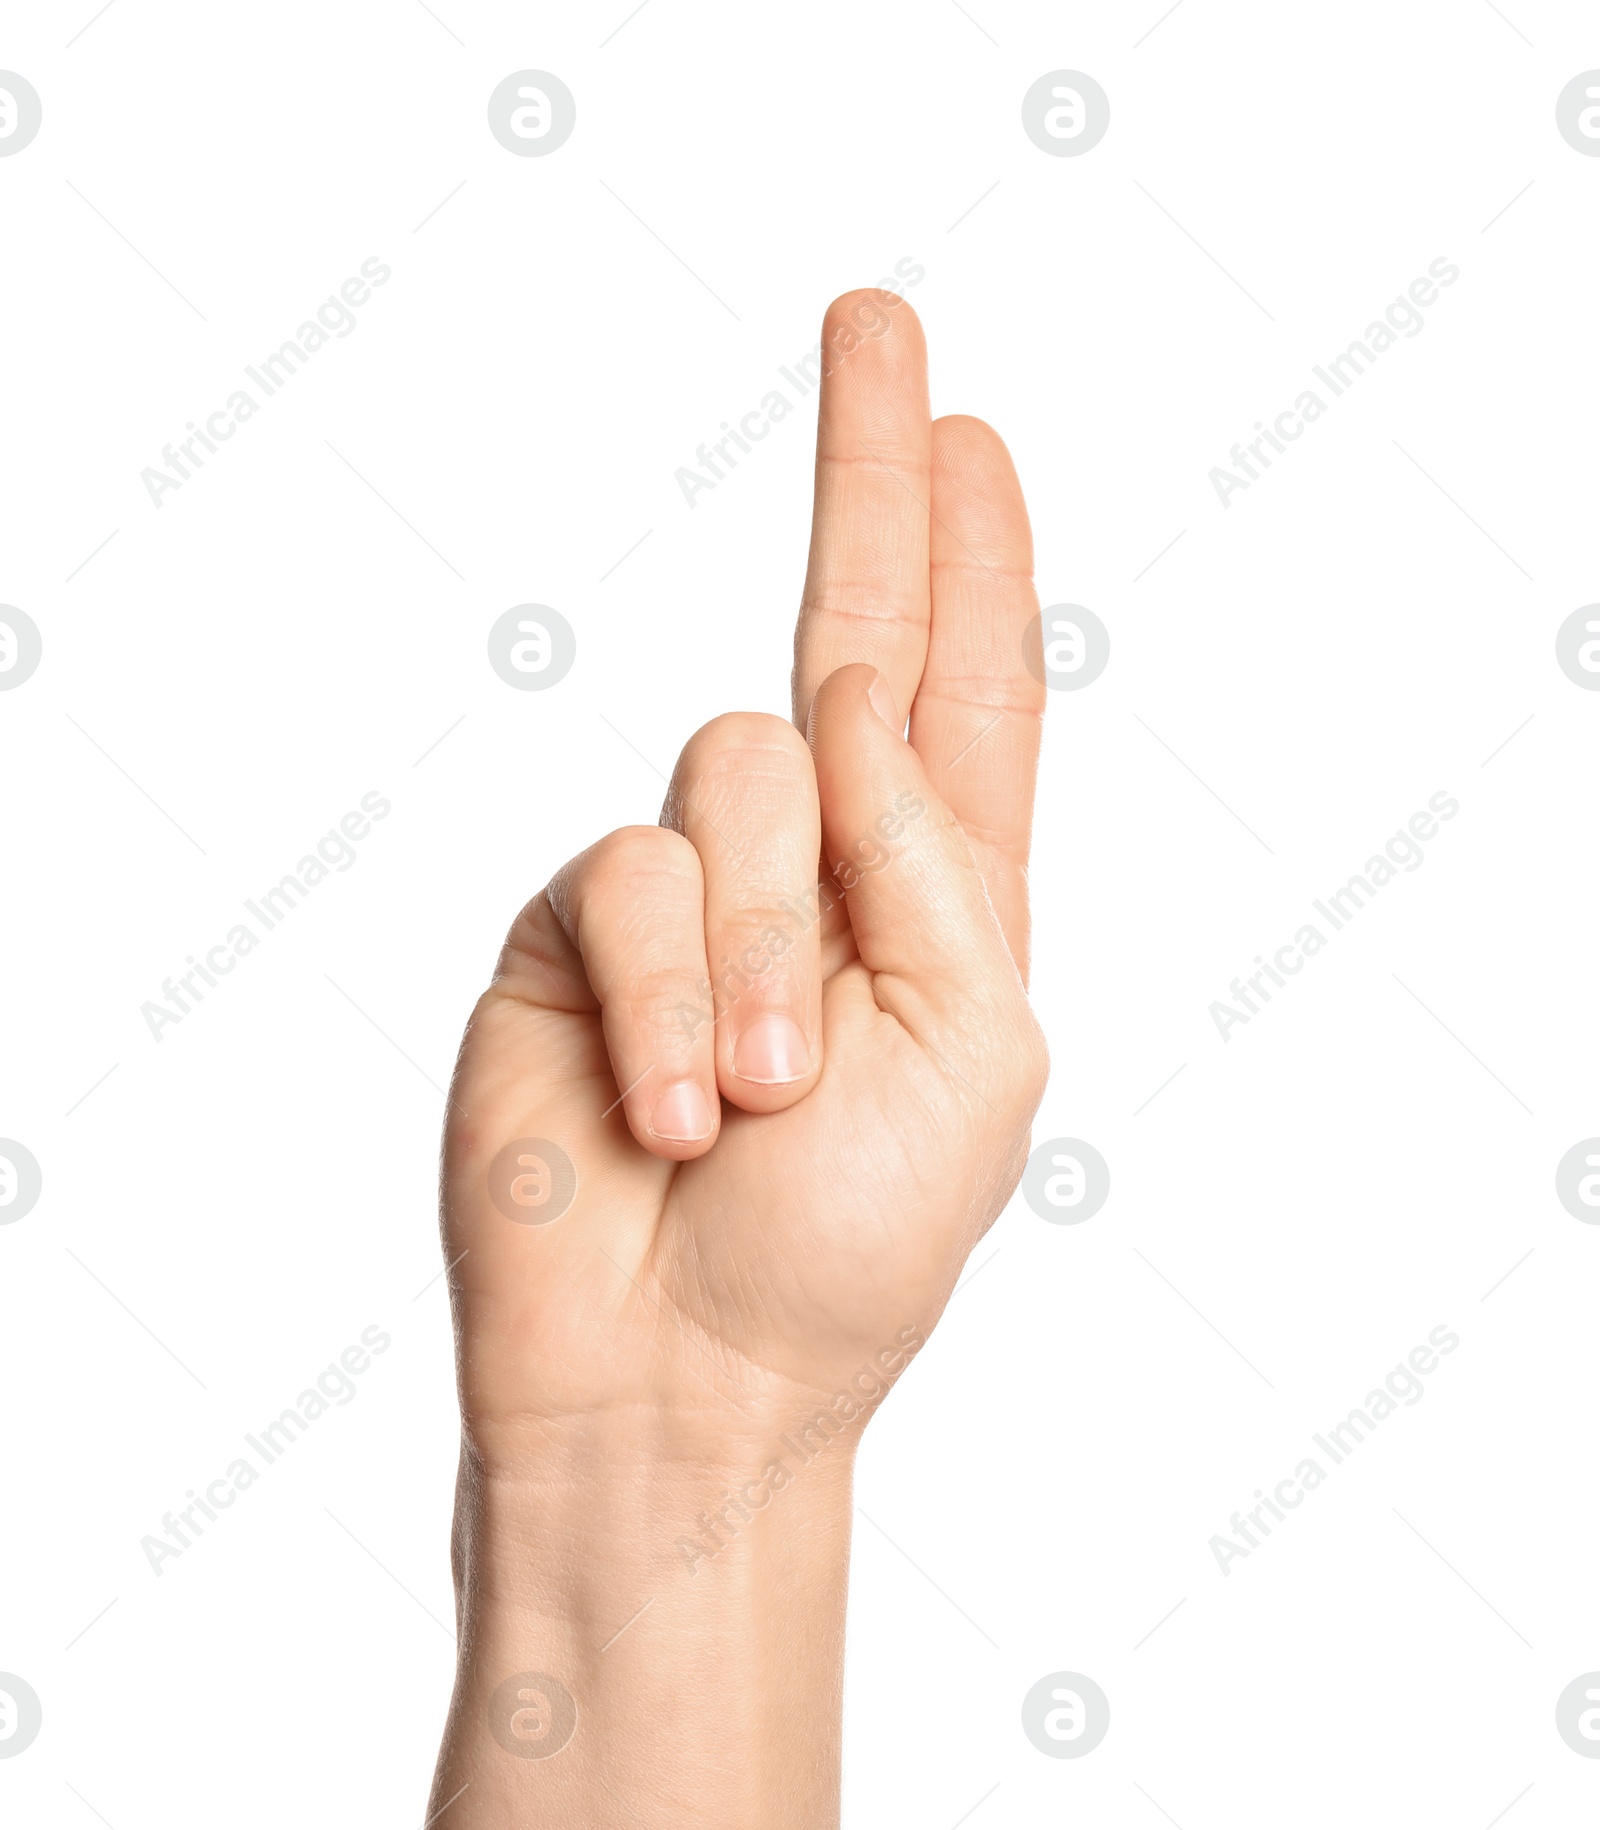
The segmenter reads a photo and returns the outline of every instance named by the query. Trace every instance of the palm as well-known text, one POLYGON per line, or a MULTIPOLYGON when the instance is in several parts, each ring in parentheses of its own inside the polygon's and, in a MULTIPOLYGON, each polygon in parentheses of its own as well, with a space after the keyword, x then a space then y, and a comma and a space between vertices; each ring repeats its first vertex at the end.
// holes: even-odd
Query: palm
POLYGON ((475 1427, 516 1437, 557 1420, 625 1407, 738 1406, 779 1392, 832 1393, 905 1329, 932 1325, 970 1248, 1014 1186, 1042 1079, 1042 1052, 1019 988, 1026 957, 1025 857, 1041 688, 1023 661, 1031 599, 1026 518, 1001 446, 975 421, 928 422, 920 331, 903 304, 891 329, 852 351, 826 384, 819 441, 817 518, 794 684, 799 719, 815 704, 809 752, 790 728, 748 717, 707 727, 684 754, 661 830, 631 828, 577 860, 521 915, 465 1041, 452 1095, 445 1182, 446 1229, 463 1345, 463 1398, 475 1427), (717 1023, 685 1021, 730 932, 743 941, 758 909, 795 908, 821 841, 824 859, 846 860, 845 895, 784 953, 716 998, 717 1023), (779 1005, 812 1034, 810 1068, 785 1080, 741 1080, 728 1034, 779 1005), (575 1166, 577 1191, 548 1224, 538 1202, 523 1217, 504 1198, 506 1148, 517 1140, 547 1140, 575 1166), (692 1140, 656 1135, 662 1089, 706 1082, 714 1135, 692 1140), (912 715, 908 746, 866 706, 864 659, 912 715), (651 938, 675 924, 702 929, 691 874, 703 867, 704 933, 678 947, 651 938))

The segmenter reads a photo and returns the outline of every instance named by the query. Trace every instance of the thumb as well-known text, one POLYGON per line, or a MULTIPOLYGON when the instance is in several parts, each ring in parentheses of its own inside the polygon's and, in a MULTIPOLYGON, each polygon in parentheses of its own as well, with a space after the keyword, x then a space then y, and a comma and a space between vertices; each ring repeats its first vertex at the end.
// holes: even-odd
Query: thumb
POLYGON ((982 1092, 986 1081, 1008 1076, 1014 1041, 1038 1036, 1022 985, 966 834, 929 782, 920 759, 903 736, 904 714, 892 705, 886 680, 867 664, 851 664, 832 672, 816 693, 808 728, 819 792, 825 860, 843 890, 860 960, 873 975, 876 1000, 982 1092))

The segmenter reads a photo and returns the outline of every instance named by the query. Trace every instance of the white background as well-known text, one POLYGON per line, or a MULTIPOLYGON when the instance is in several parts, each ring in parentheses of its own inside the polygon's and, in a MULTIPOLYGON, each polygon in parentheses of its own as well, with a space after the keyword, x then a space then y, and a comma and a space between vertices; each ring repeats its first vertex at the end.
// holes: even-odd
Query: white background
POLYGON ((155 5, 82 3, 11 9, 0 54, 44 99, 39 139, 0 167, 6 381, 0 593, 42 628, 44 664, 0 705, 5 874, 0 1129, 40 1158, 44 1198, 0 1237, 0 1664, 40 1692, 44 1732, 0 1773, 7 1825, 419 1824, 453 1662, 447 1544, 456 1414, 433 1206, 440 1086, 510 916, 565 858, 613 825, 654 817, 676 748, 720 710, 782 709, 809 514, 813 400, 690 510, 673 473, 813 346, 829 298, 917 261, 935 410, 981 413, 1009 438, 1035 514, 1041 601, 1088 604, 1111 630, 1111 666, 1089 690, 1052 695, 1037 816, 1037 996, 1055 1064, 1035 1138, 1086 1137, 1111 1164, 1111 1199, 1086 1225, 1050 1226, 1015 1199, 863 1449, 848 1670, 846 1822, 857 1829, 1379 1823, 1525 1829, 1593 1821, 1600 1770, 1557 1738, 1555 1696, 1600 1661, 1594 1475, 1600 1238, 1555 1200, 1556 1160, 1600 1127, 1594 1047, 1596 699, 1557 670, 1554 631, 1595 589, 1597 162, 1557 135, 1555 95, 1600 58, 1592 9, 1555 0, 1181 4, 973 2, 629 5, 155 5), (139 1010, 371 789, 393 802, 356 857, 158 1044, 139 1010), (139 1544, 371 1323, 394 1341, 336 1410, 157 1579, 139 1544), (1260 1016, 1222 1042, 1207 1009, 1441 789, 1461 812, 1260 1016), (201 473, 153 508, 139 475, 373 255, 394 277, 201 473), (1207 1544, 1440 1323, 1461 1347, 1257 1552, 1222 1575, 1207 1544), (1462 277, 1258 483, 1222 508, 1206 475, 1443 255, 1462 277), (486 665, 489 623, 527 600, 557 606, 577 630, 578 664, 556 691, 514 693, 486 665), (515 159, 487 131, 489 91, 524 68, 555 71, 577 96, 578 131, 554 157, 515 159), (1060 1669, 1089 1673, 1111 1698, 1111 1733, 1088 1759, 1046 1760, 1020 1731, 1023 1693, 1060 1669), (1091 72, 1111 96, 1111 132, 1084 158, 1047 158, 1021 131, 1022 93, 1060 67, 1091 72))

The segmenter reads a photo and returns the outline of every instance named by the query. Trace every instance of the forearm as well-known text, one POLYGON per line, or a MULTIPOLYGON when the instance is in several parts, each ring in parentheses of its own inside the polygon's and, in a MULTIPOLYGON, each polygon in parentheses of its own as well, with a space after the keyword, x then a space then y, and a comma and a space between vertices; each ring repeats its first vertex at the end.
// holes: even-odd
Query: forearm
POLYGON ((850 1521, 851 1444, 833 1440, 812 1454, 778 1430, 729 1450, 606 1426, 553 1450, 524 1475, 489 1474, 472 1452, 464 1456, 457 1498, 456 1549, 460 1628, 459 1673, 430 1806, 442 1830, 622 1830, 645 1824, 652 1830, 824 1830, 837 1823, 842 1655, 850 1521))

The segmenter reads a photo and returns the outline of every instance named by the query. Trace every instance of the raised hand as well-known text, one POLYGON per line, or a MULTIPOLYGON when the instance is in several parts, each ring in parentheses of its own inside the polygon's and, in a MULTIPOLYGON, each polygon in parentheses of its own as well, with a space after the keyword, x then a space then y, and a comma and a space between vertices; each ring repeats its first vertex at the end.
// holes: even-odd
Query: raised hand
POLYGON ((447 1824, 819 1825, 836 1821, 838 1678, 851 1448, 861 1426, 941 1313, 966 1257, 1016 1186, 1048 1063, 1026 996, 1028 845, 1044 686, 1026 659, 1037 632, 1027 515, 1005 446, 976 419, 930 419, 923 333, 908 303, 871 292, 845 295, 826 314, 813 538, 796 643, 793 718, 730 712, 692 736, 680 757, 660 823, 615 831, 569 863, 521 913, 467 1031, 452 1092, 444 1168, 444 1231, 457 1315, 464 1442, 456 1556, 462 1591, 463 1663, 434 1799, 447 1824), (538 1704, 515 1704, 517 1675, 549 1680, 538 1704))

